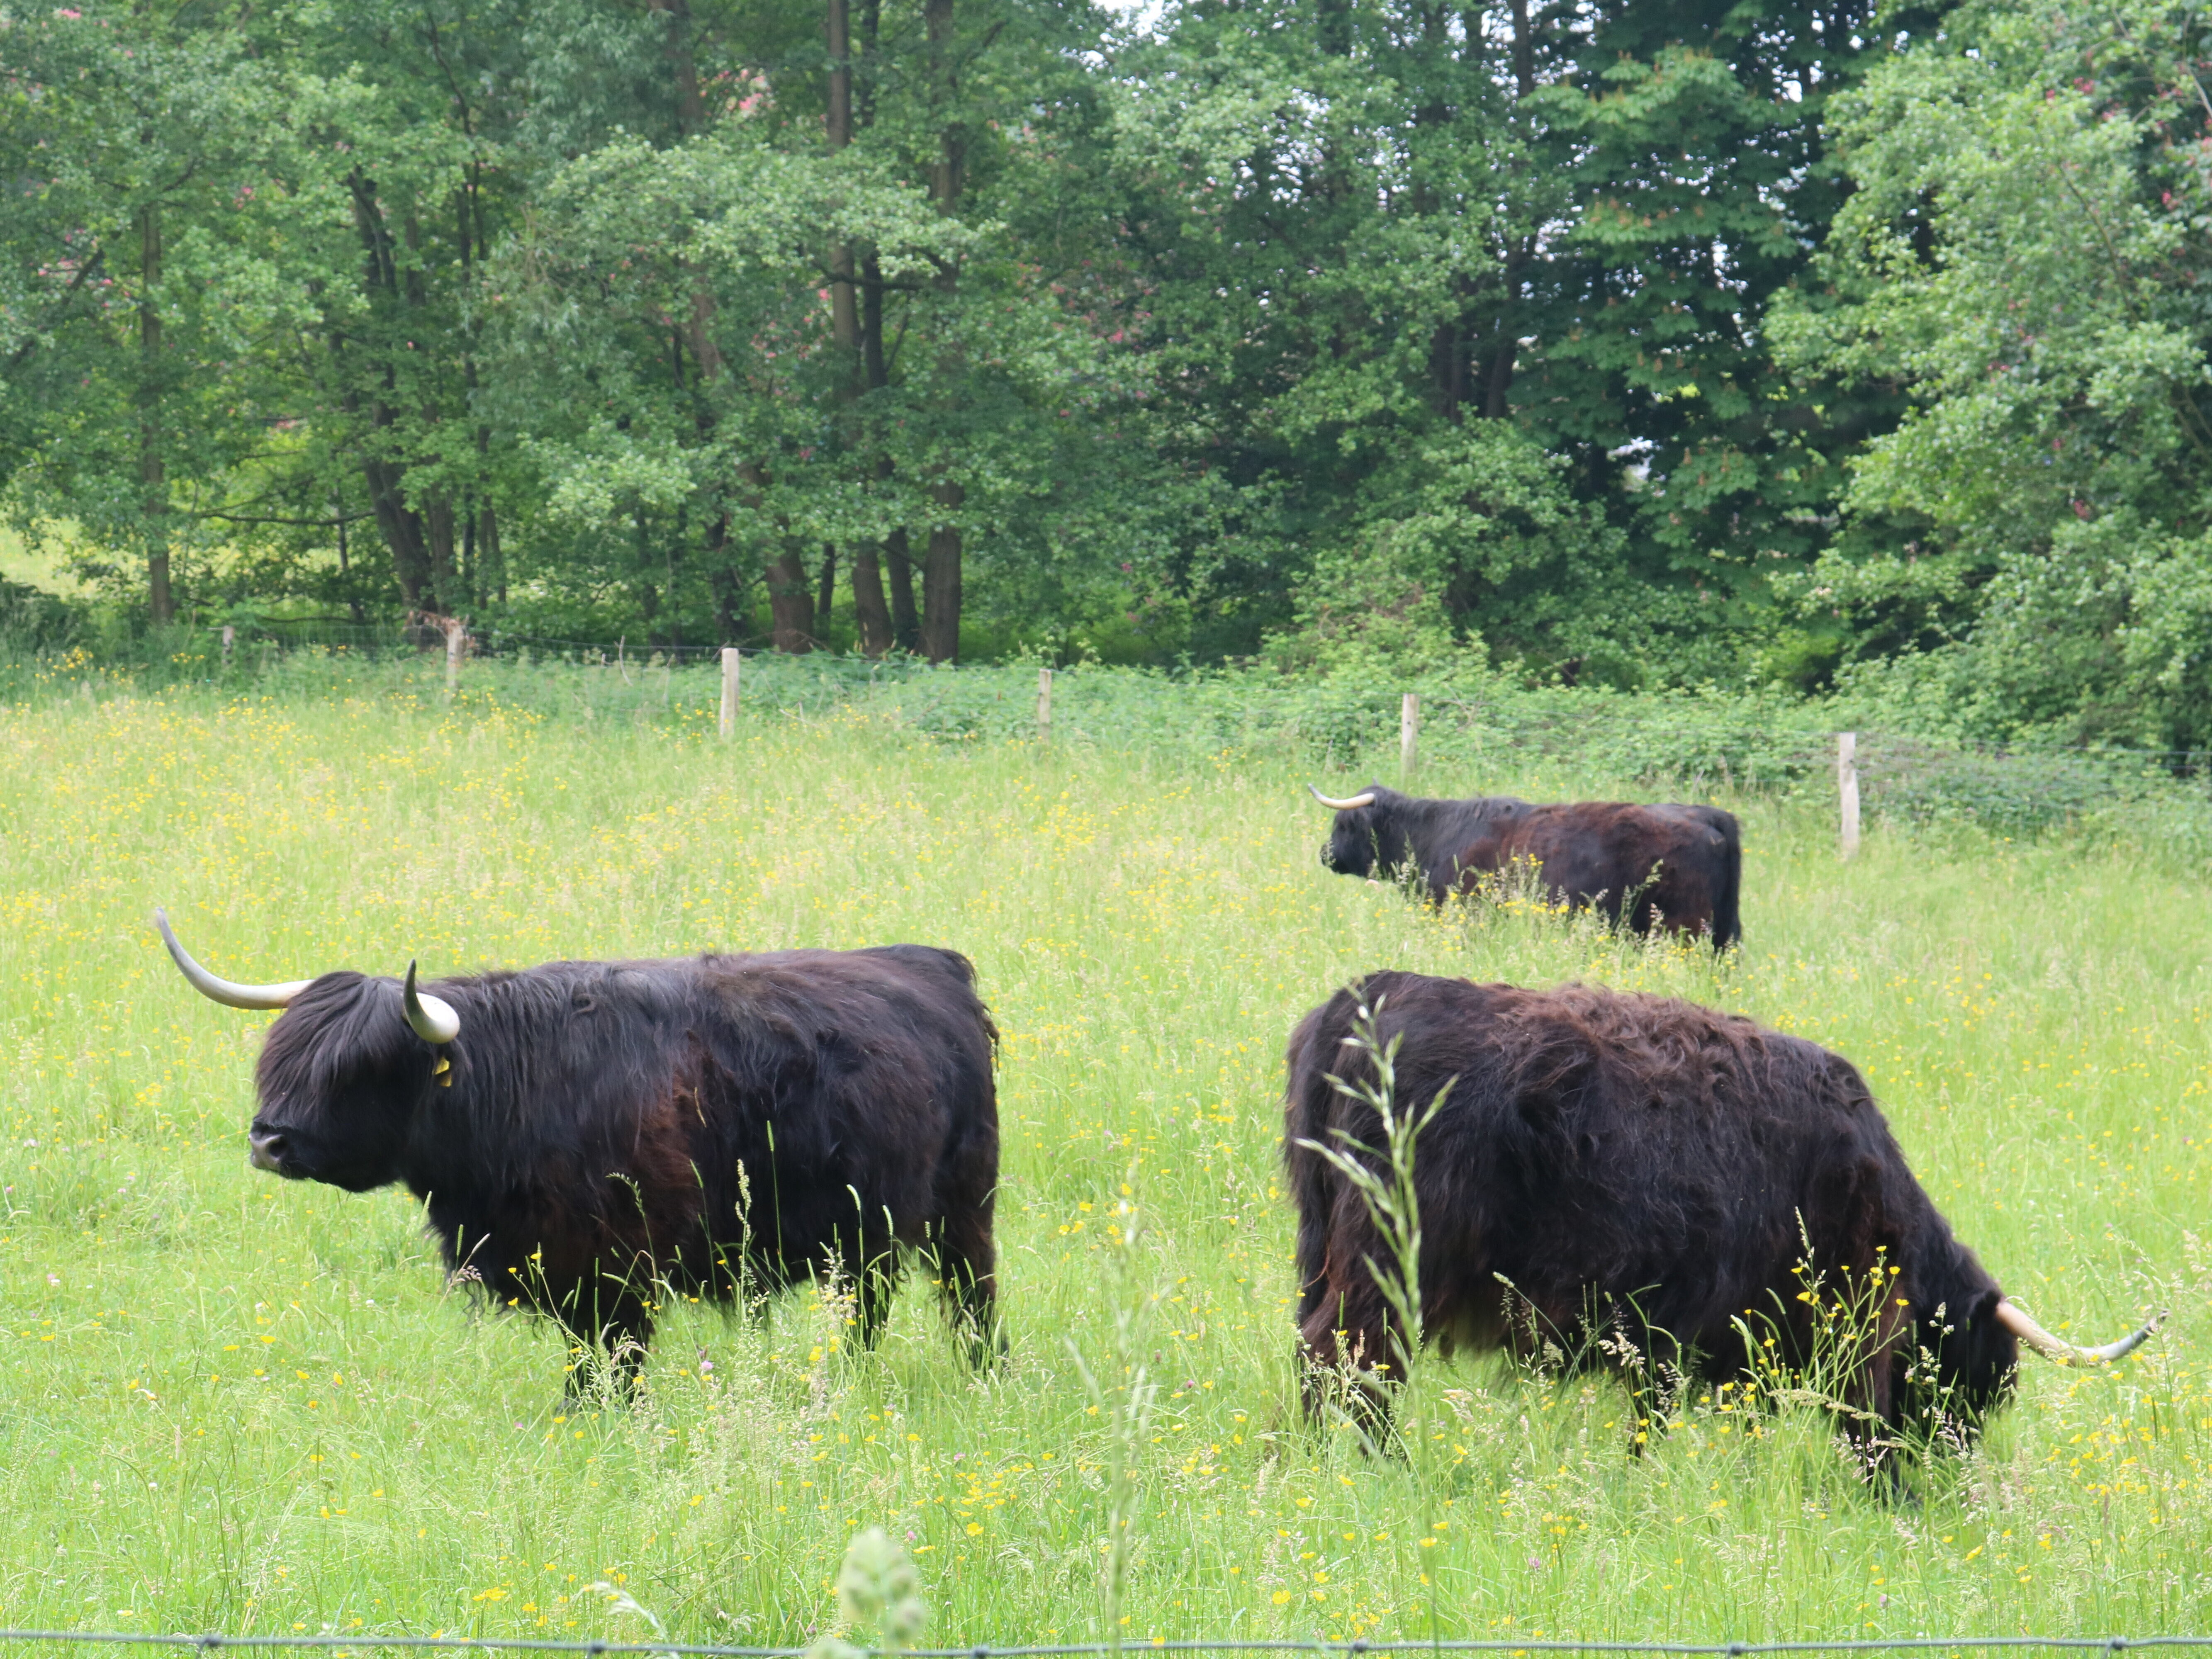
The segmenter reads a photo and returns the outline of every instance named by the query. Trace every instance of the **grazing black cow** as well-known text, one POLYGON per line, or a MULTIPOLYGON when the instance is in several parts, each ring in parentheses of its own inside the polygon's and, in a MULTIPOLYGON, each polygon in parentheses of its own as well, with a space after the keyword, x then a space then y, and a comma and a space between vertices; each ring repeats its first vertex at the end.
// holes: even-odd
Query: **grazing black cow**
POLYGON ((1717 952, 1740 939, 1741 836, 1737 818, 1725 810, 1699 805, 1587 803, 1540 805, 1504 795, 1442 800, 1410 797, 1376 784, 1343 800, 1310 793, 1338 815, 1321 861, 1334 872, 1358 876, 1416 872, 1435 902, 1476 890, 1484 875, 1510 870, 1516 862, 1539 866, 1545 888, 1554 902, 1596 907, 1616 927, 1623 921, 1639 936, 1656 927, 1709 937, 1717 952))
POLYGON ((995 1344, 994 1216, 999 1148, 993 1068, 997 1034, 961 955, 916 945, 627 962, 563 962, 439 982, 434 995, 414 983, 342 970, 297 983, 253 988, 220 981, 191 961, 157 910, 156 925, 181 970, 202 993, 233 1006, 285 1009, 269 1030, 256 1075, 260 1107, 248 1136, 254 1166, 358 1192, 400 1182, 422 1199, 453 1272, 479 1279, 494 1301, 550 1313, 580 1340, 605 1348, 624 1382, 635 1373, 665 1286, 727 1301, 837 1266, 853 1279, 862 1341, 875 1340, 907 1251, 934 1256, 946 1303, 977 1359, 995 1344))
MULTIPOLYGON (((1379 1152, 1378 1115, 1332 1084, 1370 1077, 1370 1059, 1352 1041, 1363 1003, 1382 1044, 1395 1041, 1395 1106, 1424 1107, 1449 1083, 1449 1094, 1416 1142, 1413 1181, 1425 1238, 1419 1267, 1425 1333, 1440 1345, 1540 1353, 1547 1342, 1571 1363, 1667 1364, 1714 1382, 1742 1376, 1755 1360, 1803 1365, 1823 1328, 1853 1330, 1841 1357, 1847 1430, 1876 1448, 1899 1429, 1954 1422, 1966 1433, 2011 1389, 2020 1341, 2069 1364, 2117 1359, 2145 1340, 2158 1321, 2109 1347, 2079 1349, 2045 1332, 2008 1300, 1920 1188, 1856 1068, 1811 1042, 1678 1000, 1575 985, 1539 992, 1392 971, 1371 974, 1305 1017, 1289 1042, 1285 1154, 1297 1216, 1298 1334, 1320 1368, 1393 1363, 1395 1320, 1367 1264, 1390 1257, 1352 1182, 1312 1146, 1344 1147, 1342 1132, 1379 1152), (1839 1328, 1832 1310, 1838 1295, 1855 1305, 1839 1328), (1811 1303, 1807 1268, 1826 1286, 1811 1303)), ((1369 1380, 1367 1409, 1388 1407, 1369 1380)), ((1309 1407, 1323 1378, 1310 1372, 1309 1407)))

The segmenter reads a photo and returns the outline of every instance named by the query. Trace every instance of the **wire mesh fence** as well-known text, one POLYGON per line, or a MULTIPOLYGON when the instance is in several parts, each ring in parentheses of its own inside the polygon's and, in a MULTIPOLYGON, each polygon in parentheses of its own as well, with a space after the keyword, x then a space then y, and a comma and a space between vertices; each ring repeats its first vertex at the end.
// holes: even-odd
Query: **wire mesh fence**
MULTIPOLYGON (((1738 1656, 1789 1654, 1903 1652, 1953 1654, 2014 1651, 2098 1651, 2212 1647, 2212 1636, 2174 1634, 2142 1636, 1909 1638, 1712 1643, 1557 1639, 1177 1639, 1029 1645, 838 1650, 854 1659, 1040 1659, 1151 1652, 1188 1654, 1240 1653, 1357 1656, 1399 1653, 1595 1654, 1738 1656)), ((0 1630, 0 1644, 45 1643, 77 1646, 143 1646, 197 1650, 261 1649, 361 1655, 405 1651, 492 1652, 683 1656, 684 1659, 805 1659, 816 1648, 707 1645, 659 1639, 638 1642, 370 1634, 245 1635, 0 1630)))
POLYGON ((1928 735, 1805 701, 1754 692, 1607 693, 1436 675, 1408 686, 1376 675, 1318 682, 1248 669, 1173 672, 1082 665, 1054 672, 1048 704, 1037 696, 1037 663, 951 666, 896 653, 884 659, 672 641, 594 640, 538 635, 420 616, 399 623, 356 623, 338 618, 270 619, 199 632, 181 641, 165 662, 140 665, 133 684, 188 683, 238 690, 330 688, 439 694, 441 661, 446 696, 523 707, 543 715, 715 730, 726 708, 744 720, 860 713, 935 741, 1048 740, 1056 745, 1213 757, 1273 755, 1336 778, 1368 776, 1431 795, 1488 793, 1494 778, 1540 763, 1590 787, 1599 780, 1685 798, 1737 793, 1835 797, 1838 726, 1856 725, 1856 779, 1870 823, 1966 821, 2018 836, 2143 806, 2160 817, 2155 833, 2212 843, 2212 750, 1928 735), (1401 773, 1402 694, 1412 690, 1422 706, 1419 775, 1401 773), (738 650, 742 690, 725 702, 724 650, 738 650))

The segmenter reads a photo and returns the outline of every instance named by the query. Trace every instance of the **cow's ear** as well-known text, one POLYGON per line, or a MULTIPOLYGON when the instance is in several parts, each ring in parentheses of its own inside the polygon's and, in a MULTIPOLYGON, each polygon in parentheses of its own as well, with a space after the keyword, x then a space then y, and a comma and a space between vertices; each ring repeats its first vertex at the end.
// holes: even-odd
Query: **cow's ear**
POLYGON ((1990 1288, 1976 1297, 1972 1305, 1971 1326, 1978 1334, 2000 1328, 1996 1317, 1996 1309, 2005 1295, 2001 1288, 1990 1288))

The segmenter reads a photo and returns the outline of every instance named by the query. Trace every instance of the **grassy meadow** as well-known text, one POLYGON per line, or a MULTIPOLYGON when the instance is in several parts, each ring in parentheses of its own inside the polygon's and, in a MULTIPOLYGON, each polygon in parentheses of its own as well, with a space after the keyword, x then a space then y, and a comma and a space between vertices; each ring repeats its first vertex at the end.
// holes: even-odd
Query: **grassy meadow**
MULTIPOLYGON (((1822 803, 1746 795, 1745 950, 1727 965, 1522 912, 1437 916, 1320 869, 1308 765, 1283 749, 1192 756, 1109 742, 927 741, 862 708, 750 708, 726 747, 702 706, 646 722, 568 716, 477 670, 451 709, 427 670, 371 670, 270 696, 51 678, 0 714, 0 1626, 646 1638, 651 1627, 593 1584, 616 1586, 686 1641, 800 1644, 835 1620, 831 1580, 853 1533, 881 1525, 914 1556, 939 1644, 1313 1636, 1732 1639, 2212 1629, 2212 928, 2201 869, 2152 847, 1875 826, 1857 861, 1839 866, 1822 803), (1865 1067, 1924 1183, 1995 1273, 2048 1325, 2099 1341, 2170 1305, 2173 1321, 2134 1359, 2093 1374, 2027 1360, 2020 1398, 1980 1449, 1927 1474, 1917 1505, 1882 1503, 1862 1486, 1817 1410, 1747 1415, 1698 1393, 1638 1459, 1618 1386, 1462 1362, 1442 1376, 1441 1436, 1416 1460, 1377 1459, 1295 1417, 1289 1215, 1278 1173, 1281 1048, 1293 1020, 1356 970, 1385 965, 1543 985, 1576 977, 1734 1007, 1841 1049, 1865 1067), (252 1059, 269 1019, 203 1001, 173 971, 146 920, 156 902, 218 974, 277 980, 339 967, 434 974, 552 958, 924 940, 969 952, 1003 1030, 1000 1249, 1010 1356, 988 1375, 964 1370, 926 1291, 909 1285, 876 1353, 848 1352, 839 1304, 801 1291, 757 1328, 693 1307, 669 1317, 634 1406, 564 1407, 558 1334, 448 1289, 410 1198, 284 1183, 246 1167, 252 1059)), ((1480 776, 1438 766, 1425 787, 1571 797, 1625 786, 1505 750, 1480 776)))

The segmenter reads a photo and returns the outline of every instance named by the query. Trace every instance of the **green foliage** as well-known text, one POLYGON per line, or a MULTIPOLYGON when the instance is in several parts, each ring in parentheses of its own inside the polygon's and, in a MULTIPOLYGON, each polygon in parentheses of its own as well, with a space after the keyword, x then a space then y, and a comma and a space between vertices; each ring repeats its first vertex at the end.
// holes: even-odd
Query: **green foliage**
POLYGON ((1534 684, 1916 689, 1960 732, 2191 747, 2212 743, 2203 465, 2212 437, 2202 289, 2212 215, 2202 20, 2142 0, 2089 18, 2034 0, 1834 7, 1790 0, 1626 0, 1453 9, 1419 0, 1180 0, 1140 24, 1081 0, 586 0, 282 1, 237 13, 94 4, 1 19, 0 164, 24 185, 0 201, 0 511, 95 586, 118 635, 161 623, 268 615, 371 626, 419 610, 542 636, 1170 664, 1261 659, 1292 672, 1419 674, 1496 663, 1534 684))
POLYGON ((1839 153, 1856 190, 1839 213, 1819 266, 1826 292, 1808 291, 1777 313, 1777 335, 1793 361, 1838 377, 1905 388, 1911 404, 1893 431, 1874 437, 1854 459, 1844 507, 1856 520, 1917 522, 1917 538, 1884 549, 1840 543, 1791 589, 1808 611, 1839 620, 1867 657, 1919 647, 1938 658, 1924 675, 1975 728, 2182 746, 2212 741, 2212 684, 2207 678, 2204 463, 2212 443, 2201 289, 2208 265, 2203 97, 2192 77, 2197 24, 2155 4, 2120 9, 2088 24, 2044 6, 1972 6, 1952 15, 1943 32, 1887 60, 1835 105, 1839 153))
POLYGON ((264 354, 300 324, 302 305, 279 270, 292 208, 267 179, 265 133, 286 100, 286 76, 258 58, 243 31, 148 25, 62 8, 0 21, 9 68, 0 88, 0 153, 17 185, 0 196, 0 477, 12 483, 18 528, 66 515, 93 548, 82 574, 134 591, 143 585, 148 559, 167 556, 187 580, 219 536, 206 513, 183 510, 175 489, 235 471, 266 443, 274 388, 255 371, 264 354))
POLYGON ((0 578, 0 652, 18 658, 65 649, 76 642, 84 623, 78 609, 34 586, 0 578))

